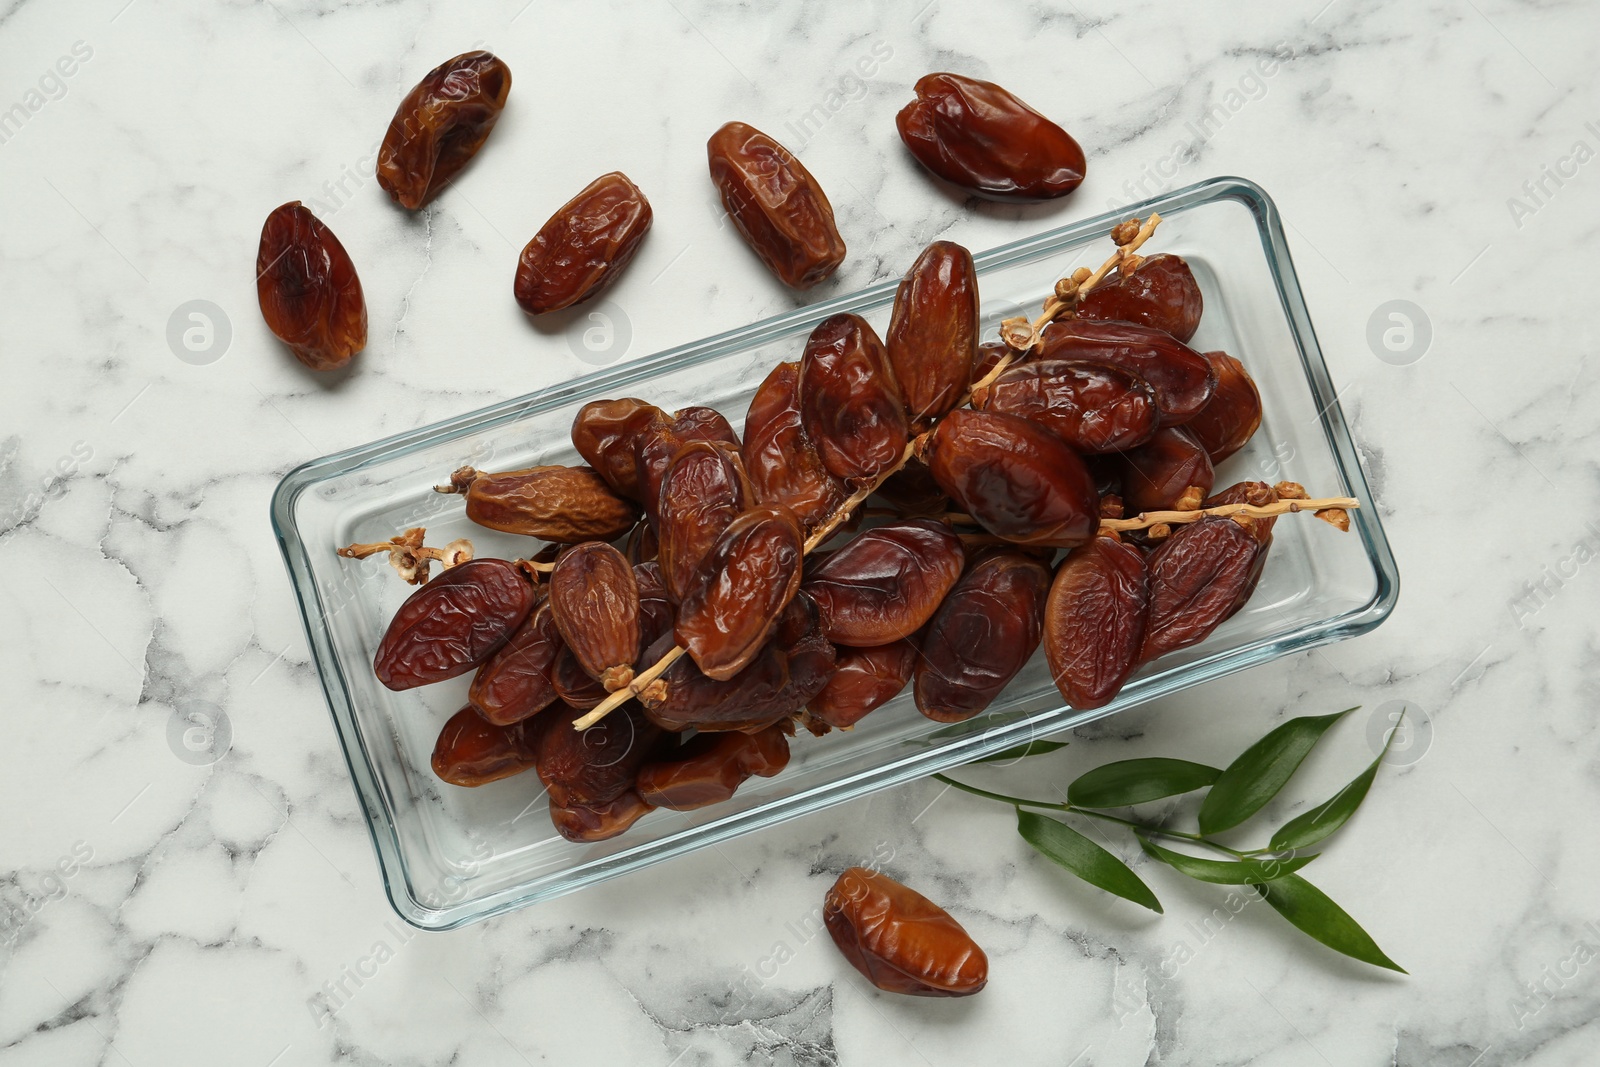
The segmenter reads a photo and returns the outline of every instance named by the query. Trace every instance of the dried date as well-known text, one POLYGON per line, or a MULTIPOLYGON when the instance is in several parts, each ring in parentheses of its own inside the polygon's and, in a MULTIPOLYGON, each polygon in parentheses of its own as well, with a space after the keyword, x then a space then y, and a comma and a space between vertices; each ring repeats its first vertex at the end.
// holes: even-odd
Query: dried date
POLYGON ((784 610, 800 586, 803 537, 793 513, 780 506, 762 505, 743 513, 726 528, 709 550, 689 591, 682 601, 675 626, 676 638, 702 672, 715 681, 727 681, 751 661, 772 634, 784 610))
POLYGON ((806 435, 815 444, 828 471, 849 482, 870 480, 899 462, 904 452, 910 429, 904 401, 884 346, 871 326, 857 314, 836 314, 818 323, 807 340, 800 367, 799 396, 801 419, 806 435))
POLYGON ((1213 464, 1220 463, 1244 447, 1260 426, 1263 412, 1258 388, 1239 360, 1219 350, 1203 354, 1216 375, 1217 385, 1212 397, 1186 426, 1208 453, 1213 464))
POLYGON ((700 564, 723 531, 750 505, 752 494, 739 454, 711 442, 692 442, 680 448, 663 476, 657 508, 658 563, 666 592, 675 602, 681 602, 693 584, 700 564))
POLYGON ((642 192, 622 172, 611 172, 596 179, 553 215, 523 249, 515 277, 514 296, 525 312, 535 315, 563 309, 588 300, 613 283, 635 255, 652 222, 652 208, 642 192))
POLYGON ((1104 706, 1118 693, 1135 667, 1145 633, 1149 601, 1149 590, 1144 557, 1139 549, 1108 537, 1098 537, 1070 553, 1057 569, 1047 600, 1044 622, 1044 644, 1047 663, 1058 689, 1071 707, 1083 710, 1104 706))
POLYGON ((504 644, 531 612, 537 596, 533 585, 518 568, 502 559, 474 559, 445 571, 409 596, 391 621, 377 649, 374 665, 377 678, 391 690, 402 690, 455 677, 476 668, 504 644))
POLYGON ((580 409, 574 421, 571 437, 577 451, 618 495, 636 502, 641 500, 637 455, 637 443, 640 436, 659 420, 666 421, 666 416, 656 406, 634 398, 590 402, 580 409))
POLYGON ((831 727, 848 728, 898 695, 911 679, 919 654, 917 646, 911 638, 866 648, 843 648, 838 652, 835 670, 820 693, 807 704, 807 711, 817 720, 831 727))
POLYGON ((575 544, 587 541, 609 541, 624 535, 639 519, 639 510, 633 503, 618 496, 592 467, 549 465, 491 474, 464 467, 453 473, 449 487, 439 487, 439 491, 464 494, 467 518, 481 526, 505 532, 525 535, 560 544, 575 544))
POLYGON ((1126 321, 1164 331, 1186 344, 1197 330, 1203 313, 1203 296, 1190 268, 1182 256, 1158 254, 1145 258, 1132 272, 1113 271, 1077 305, 1076 314, 1081 319, 1100 321, 1126 321))
POLYGON ((1045 360, 1008 368, 990 385, 973 391, 972 406, 978 410, 997 411, 1030 419, 1057 434, 1081 454, 1101 454, 1129 449, 1147 442, 1156 431, 1160 413, 1153 388, 1141 378, 1116 366, 1080 361, 1045 360))
POLYGON ((633 569, 617 549, 601 542, 588 542, 569 549, 561 555, 549 577, 549 601, 552 617, 566 644, 585 671, 610 692, 625 687, 633 680, 633 665, 640 651, 640 597, 633 569))
POLYGON ((950 73, 931 73, 920 78, 913 87, 917 98, 899 112, 895 121, 902 140, 920 164, 939 177, 989 200, 1036 201, 1061 197, 1075 190, 1085 178, 1086 160, 1080 145, 1064 130, 997 84, 950 73))
POLYGON ((886 339, 888 361, 900 387, 914 432, 919 432, 957 405, 966 393, 977 353, 979 306, 977 282, 971 253, 962 246, 946 240, 929 244, 904 277, 897 291, 886 339))
POLYGON ((1213 466, 1206 450, 1191 433, 1188 425, 1163 427, 1145 444, 1122 455, 1122 491, 1125 507, 1132 513, 1171 509, 1189 487, 1198 487, 1202 496, 1211 490, 1214 480, 1213 466))
POLYGON ((773 777, 787 765, 789 758, 788 736, 782 726, 776 725, 754 733, 708 733, 696 735, 667 760, 647 763, 639 772, 636 787, 640 796, 650 805, 677 810, 693 810, 731 799, 740 785, 751 776, 773 777))
POLYGON ((741 442, 724 416, 710 408, 697 406, 679 410, 670 417, 659 411, 634 438, 634 447, 638 492, 652 525, 657 527, 661 483, 673 458, 684 445, 698 440, 723 444, 738 452, 741 442))
POLYGON ((546 714, 555 721, 538 736, 536 769, 555 806, 604 806, 633 788, 638 769, 647 761, 661 734, 660 729, 643 716, 636 703, 629 702, 600 722, 581 732, 570 728, 570 709, 558 708, 546 714))
POLYGON ((960 540, 945 525, 926 519, 912 519, 874 528, 858 535, 814 568, 809 568, 802 587, 815 601, 820 613, 822 633, 833 643, 857 647, 873 647, 909 637, 925 624, 960 577, 965 555, 960 540))
POLYGON ((1143 662, 1200 642, 1247 600, 1260 576, 1266 548, 1250 529, 1232 519, 1212 516, 1179 528, 1150 555, 1148 566, 1150 596, 1148 622, 1139 657, 1143 662))
POLYGON ((469 690, 468 701, 488 722, 500 725, 509 725, 538 713, 557 699, 552 676, 554 665, 564 646, 547 602, 541 603, 504 645, 479 667, 469 690))
POLYGON ((820 525, 839 508, 850 493, 841 481, 830 472, 802 426, 799 403, 799 362, 779 363, 756 390, 745 421, 742 458, 757 503, 787 506, 808 531, 820 525))
POLYGON ((544 729, 531 721, 500 725, 489 723, 470 705, 455 713, 441 730, 431 757, 431 767, 438 777, 449 784, 465 787, 476 787, 521 773, 535 766, 537 737, 544 729))
POLYGON ((961 722, 985 710, 1034 654, 1041 640, 1045 600, 1051 585, 1051 572, 1044 563, 1020 550, 1001 550, 979 557, 943 601, 924 632, 914 678, 914 700, 924 716, 938 722, 961 722))
POLYGON ((807 289, 829 277, 845 259, 846 249, 835 222, 831 204, 819 184, 802 163, 778 142, 743 122, 729 122, 716 131, 707 144, 710 173, 730 219, 755 253, 779 279, 792 288, 807 289))
POLYGON ((580 804, 558 805, 552 797, 550 804, 550 814, 553 826, 562 837, 574 843, 592 843, 619 836, 654 808, 631 789, 601 806, 580 804))
MULTIPOLYGON (((1200 505, 1203 510, 1234 504, 1245 504, 1261 507, 1275 503, 1279 500, 1279 494, 1274 487, 1259 481, 1245 481, 1233 485, 1203 500, 1200 505)), ((1253 517, 1232 516, 1233 520, 1244 525, 1261 544, 1265 545, 1271 541, 1273 528, 1277 520, 1277 516, 1253 517)))
POLYGON ((300 362, 314 371, 334 370, 343 366, 366 346, 368 321, 362 286, 353 263, 337 236, 297 200, 276 208, 265 220, 259 242, 256 276, 259 304, 268 328, 291 349, 300 362))
POLYGON ((511 71, 501 59, 486 51, 474 51, 454 57, 430 71, 402 100, 387 130, 379 151, 376 172, 378 183, 400 206, 414 210, 429 202, 450 182, 480 149, 500 117, 511 89, 511 71))
POLYGON ((1123 322, 1098 322, 1076 319, 1055 321, 1044 329, 1039 358, 1049 360, 1066 359, 1110 363, 1146 380, 1154 389, 1162 425, 1176 425, 1192 419, 1211 398, 1216 386, 1216 375, 1204 357, 1169 334, 1154 328, 1123 322))
POLYGON ((823 919, 832 939, 846 959, 873 985, 887 992, 934 997, 955 997, 976 994, 986 985, 988 965, 985 953, 954 918, 922 895, 883 874, 855 866, 843 872, 825 896, 823 919))
POLYGON ((957 409, 943 419, 933 434, 928 464, 937 482, 963 510, 994 535, 1019 544, 1070 548, 1089 540, 1099 527, 1099 504, 1092 478, 1082 460, 1059 436, 1029 420, 1000 412, 957 409))

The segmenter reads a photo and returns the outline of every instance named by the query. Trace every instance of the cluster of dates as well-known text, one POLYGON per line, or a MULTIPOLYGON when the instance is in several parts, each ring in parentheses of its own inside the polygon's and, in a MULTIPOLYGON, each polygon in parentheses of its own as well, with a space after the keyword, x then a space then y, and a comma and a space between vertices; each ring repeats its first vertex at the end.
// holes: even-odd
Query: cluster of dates
MULTIPOLYGON (((1118 254, 1116 271, 1070 292, 1024 350, 979 343, 979 296, 968 250, 941 240, 923 252, 900 284, 885 340, 859 315, 836 314, 815 326, 798 361, 778 364, 755 391, 740 435, 718 411, 698 406, 669 413, 636 398, 592 402, 577 412, 571 440, 586 463, 487 474, 463 467, 439 490, 464 495, 467 516, 480 525, 549 542, 530 560, 477 559, 454 566, 409 597, 376 652, 377 677, 396 690, 476 671, 465 708, 441 732, 432 765, 443 781, 474 786, 533 768, 549 790, 554 825, 570 840, 595 841, 621 832, 654 806, 686 810, 728 799, 749 776, 779 773, 798 725, 818 734, 852 726, 910 685, 919 711, 937 722, 962 722, 987 708, 1040 648, 1067 702, 1086 709, 1109 702, 1139 664, 1202 640, 1250 597, 1270 545, 1273 517, 1203 515, 1203 508, 1271 504, 1299 488, 1245 481, 1213 495, 1214 466, 1246 443, 1262 418, 1258 390, 1237 359, 1188 347, 1203 311, 1200 289, 1180 256, 1118 254), (1138 512, 1178 509, 1172 525, 1121 521, 1129 500, 1138 512)), ((1138 223, 1118 226, 1118 245, 1130 246, 1138 223)))
MULTIPOLYGON (((1029 201, 1063 196, 1084 179, 1085 156, 1073 137, 998 85, 953 74, 929 74, 916 83, 916 97, 896 118, 906 148, 933 174, 986 198, 1029 201)), ((830 202, 813 175, 781 144, 746 123, 729 122, 714 132, 707 145, 710 175, 736 228, 764 264, 789 287, 808 288, 831 276, 847 255, 830 202)), ((323 371, 341 368, 367 344, 367 313, 362 288, 351 257, 335 235, 297 200, 271 211, 261 232, 256 269, 259 304, 269 327, 309 369, 323 371)), ((402 100, 387 130, 375 165, 378 182, 396 204, 411 211, 425 207, 457 176, 488 139, 506 105, 513 79, 505 61, 484 50, 453 57, 427 74, 402 100)), ((652 206, 638 186, 619 170, 597 177, 551 217, 521 251, 513 284, 514 299, 530 315, 548 314, 591 299, 612 283, 634 257, 653 222, 652 206)))

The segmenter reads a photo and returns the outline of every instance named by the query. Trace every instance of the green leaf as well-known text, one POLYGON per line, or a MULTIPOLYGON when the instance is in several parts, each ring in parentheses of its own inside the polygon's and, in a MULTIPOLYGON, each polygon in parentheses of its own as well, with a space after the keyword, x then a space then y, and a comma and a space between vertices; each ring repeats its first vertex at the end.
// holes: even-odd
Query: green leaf
POLYGON ((1385 955, 1370 936, 1341 908, 1316 887, 1295 873, 1253 886, 1265 901, 1297 928, 1330 948, 1358 960, 1405 974, 1405 970, 1385 955))
POLYGON ((1057 742, 1045 740, 1032 740, 1023 744, 1006 749, 994 754, 970 761, 973 764, 997 762, 1052 752, 1067 746, 1068 742, 1057 742))
POLYGON ((1159 913, 1163 910, 1153 892, 1126 864, 1101 846, 1059 821, 1018 808, 1018 833, 1038 852, 1090 884, 1159 913))
POLYGON ((1325 732, 1355 707, 1330 715, 1294 718, 1274 729, 1250 747, 1227 767, 1213 785, 1201 806, 1198 816, 1201 833, 1208 836, 1241 824, 1257 812, 1280 791, 1325 732))
POLYGON ((1208 883, 1231 885, 1253 884, 1283 877, 1303 867, 1316 858, 1317 854, 1280 859, 1216 860, 1188 855, 1161 847, 1141 833, 1136 835, 1143 850, 1149 855, 1191 878, 1208 883))
POLYGON ((1091 770, 1070 783, 1067 792, 1068 801, 1075 806, 1093 808, 1121 807, 1185 793, 1213 784, 1222 772, 1216 768, 1184 760, 1167 758, 1144 758, 1113 762, 1091 770))

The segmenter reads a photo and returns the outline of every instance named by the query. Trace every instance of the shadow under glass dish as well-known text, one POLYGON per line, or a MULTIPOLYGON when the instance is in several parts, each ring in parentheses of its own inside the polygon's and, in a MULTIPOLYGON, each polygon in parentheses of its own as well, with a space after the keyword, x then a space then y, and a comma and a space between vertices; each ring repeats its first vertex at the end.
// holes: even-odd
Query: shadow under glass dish
POLYGON ((460 499, 431 489, 462 464, 494 470, 580 461, 568 437, 576 410, 593 399, 637 396, 666 409, 710 404, 739 426, 755 389, 776 362, 797 359, 814 324, 832 314, 855 311, 885 330, 898 279, 436 424, 312 461, 284 477, 274 495, 271 515, 339 739, 373 840, 390 902, 405 921, 426 929, 449 929, 575 890, 698 848, 930 774, 1285 655, 1369 631, 1387 617, 1398 595, 1398 575, 1306 311, 1276 208, 1262 189, 1240 178, 1219 178, 975 256, 987 337, 1004 317, 1036 311, 1059 278, 1080 266, 1097 267, 1113 248, 1106 235, 1117 220, 1158 210, 1165 219, 1148 249, 1185 256, 1205 294, 1205 315, 1191 347, 1230 352, 1252 372, 1262 394, 1264 421, 1249 445, 1217 468, 1218 488, 1246 479, 1299 481, 1315 496, 1350 495, 1362 501, 1346 535, 1308 517, 1280 520, 1262 579, 1249 604, 1202 643, 1148 664, 1108 706, 1086 712, 1065 707, 1039 654, 984 715, 952 727, 923 719, 906 692, 849 731, 795 738, 789 768, 773 779, 751 778, 728 803, 692 812, 655 811, 617 839, 576 845, 554 833, 540 782, 532 772, 475 789, 451 787, 433 776, 429 760, 439 729, 464 703, 470 676, 397 694, 373 676, 372 656, 393 612, 409 593, 380 556, 354 562, 334 555, 344 543, 385 540, 411 526, 427 526, 430 545, 470 536, 480 556, 530 555, 537 542, 476 527, 464 518, 460 499))

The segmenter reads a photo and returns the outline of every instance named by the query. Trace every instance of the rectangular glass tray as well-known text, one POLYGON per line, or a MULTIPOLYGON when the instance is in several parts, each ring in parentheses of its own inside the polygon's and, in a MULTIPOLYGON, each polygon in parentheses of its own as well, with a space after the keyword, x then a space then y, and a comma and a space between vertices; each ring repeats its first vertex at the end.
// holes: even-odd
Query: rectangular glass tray
POLYGON ((552 830, 540 784, 532 772, 473 790, 444 785, 431 773, 429 758, 440 727, 464 702, 470 676, 397 694, 378 684, 370 664, 390 616, 409 592, 380 557, 357 562, 334 555, 343 544, 385 540, 409 526, 425 525, 431 545, 470 535, 481 556, 529 555, 537 543, 471 525, 457 499, 431 489, 463 463, 490 470, 579 461, 568 435, 577 408, 594 399, 636 395, 669 410, 693 404, 713 405, 739 426, 755 388, 777 362, 797 359, 813 325, 831 314, 856 311, 884 331, 897 279, 474 412, 307 463, 285 477, 274 494, 271 518, 298 600, 312 653, 393 906, 403 919, 423 929, 449 929, 575 890, 717 842, 930 774, 1279 657, 1369 631, 1390 613, 1398 594, 1398 574, 1308 316, 1275 206, 1262 189, 1242 179, 1218 177, 1131 207, 999 247, 976 256, 987 338, 1004 317, 1036 312, 1056 280, 1079 266, 1096 266, 1110 253, 1109 227, 1122 218, 1158 210, 1165 220, 1148 250, 1185 255, 1204 293, 1205 313, 1193 347, 1228 350, 1252 371, 1263 395, 1264 422, 1248 447, 1218 467, 1218 487, 1246 479, 1299 481, 1315 495, 1359 497, 1347 536, 1311 519, 1280 521, 1263 577, 1249 604, 1202 643, 1148 665, 1107 707, 1084 712, 1064 706, 1039 654, 984 715, 952 727, 919 715, 906 692, 851 731, 795 739, 790 765, 774 779, 752 778, 729 803, 693 812, 656 811, 618 838, 590 845, 569 844, 552 830))

